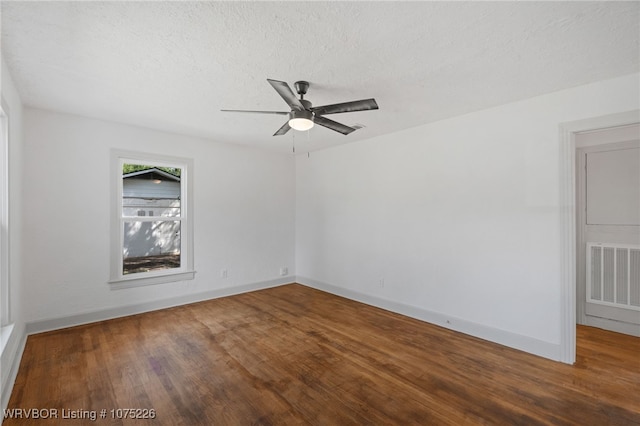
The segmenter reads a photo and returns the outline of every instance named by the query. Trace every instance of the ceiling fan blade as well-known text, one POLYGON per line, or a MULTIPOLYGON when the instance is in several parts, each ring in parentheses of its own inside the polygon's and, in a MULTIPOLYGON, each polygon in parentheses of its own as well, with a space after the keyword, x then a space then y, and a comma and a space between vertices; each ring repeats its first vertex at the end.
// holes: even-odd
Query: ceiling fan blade
POLYGON ((223 109, 220 111, 225 112, 235 112, 250 113, 269 114, 284 115, 288 115, 289 113, 290 112, 270 111, 263 111, 243 110, 233 110, 223 109))
POLYGON ((302 103, 298 100, 288 84, 286 82, 269 79, 266 79, 291 108, 297 110, 301 111, 306 110, 302 103))
POLYGON ((347 135, 356 130, 357 129, 342 124, 324 117, 318 116, 314 116, 314 123, 346 135, 347 135))
POLYGON ((291 128, 288 123, 288 121, 279 129, 272 135, 274 136, 283 135, 287 133, 290 129, 291 128))
POLYGON ((328 105, 310 108, 317 115, 321 115, 339 113, 360 111, 369 110, 375 110, 379 108, 374 98, 370 98, 372 99, 367 99, 342 103, 328 105))

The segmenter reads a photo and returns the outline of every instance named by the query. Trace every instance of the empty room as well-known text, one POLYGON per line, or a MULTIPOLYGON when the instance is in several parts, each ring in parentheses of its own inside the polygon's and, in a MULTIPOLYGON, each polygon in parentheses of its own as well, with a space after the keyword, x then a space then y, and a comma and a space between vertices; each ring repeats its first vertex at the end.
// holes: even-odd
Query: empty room
POLYGON ((425 2, 4 1, 0 2, 1 45, 0 138, 0 391, 3 425, 477 425, 640 425, 640 2, 425 2))

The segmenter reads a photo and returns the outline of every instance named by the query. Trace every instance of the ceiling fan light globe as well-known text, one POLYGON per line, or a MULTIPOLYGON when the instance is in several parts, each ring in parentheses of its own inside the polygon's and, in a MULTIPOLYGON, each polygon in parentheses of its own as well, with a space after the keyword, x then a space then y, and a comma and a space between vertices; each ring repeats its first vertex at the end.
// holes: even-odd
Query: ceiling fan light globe
POLYGON ((300 131, 305 131, 309 130, 314 126, 314 122, 312 120, 305 118, 293 118, 288 121, 290 127, 295 130, 300 131))
POLYGON ((314 126, 313 115, 312 111, 304 110, 300 111, 292 110, 290 113, 290 119, 288 123, 291 128, 298 131, 306 131, 310 129, 314 126))

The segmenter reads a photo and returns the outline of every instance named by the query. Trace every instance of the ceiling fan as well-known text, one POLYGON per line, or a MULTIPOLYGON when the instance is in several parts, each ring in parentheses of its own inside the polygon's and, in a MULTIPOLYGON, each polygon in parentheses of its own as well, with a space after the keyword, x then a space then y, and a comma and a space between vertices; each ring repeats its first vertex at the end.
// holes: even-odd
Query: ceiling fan
POLYGON ((296 130, 303 131, 311 129, 316 124, 317 124, 343 134, 347 135, 356 130, 356 128, 342 124, 324 117, 324 115, 330 114, 378 109, 378 106, 374 98, 342 103, 313 107, 310 101, 304 99, 304 96, 307 92, 310 84, 306 81, 299 81, 295 82, 296 91, 301 96, 298 100, 290 87, 286 82, 269 79, 266 79, 291 108, 291 112, 271 111, 229 110, 224 109, 220 111, 229 112, 258 113, 265 114, 288 115, 289 119, 282 127, 275 132, 273 136, 284 135, 292 128, 296 130))

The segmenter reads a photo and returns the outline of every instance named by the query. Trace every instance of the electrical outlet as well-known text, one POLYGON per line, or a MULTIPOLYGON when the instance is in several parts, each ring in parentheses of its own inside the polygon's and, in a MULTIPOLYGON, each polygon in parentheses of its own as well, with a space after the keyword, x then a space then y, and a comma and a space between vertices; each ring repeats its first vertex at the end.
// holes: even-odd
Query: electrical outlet
POLYGON ((280 268, 280 275, 282 276, 286 276, 288 273, 288 267, 285 266, 280 268))
POLYGON ((385 284, 384 279, 385 278, 381 277, 380 276, 379 281, 378 283, 380 287, 384 287, 385 284))
POLYGON ((221 269, 220 274, 221 278, 226 279, 228 275, 227 269, 221 269))

